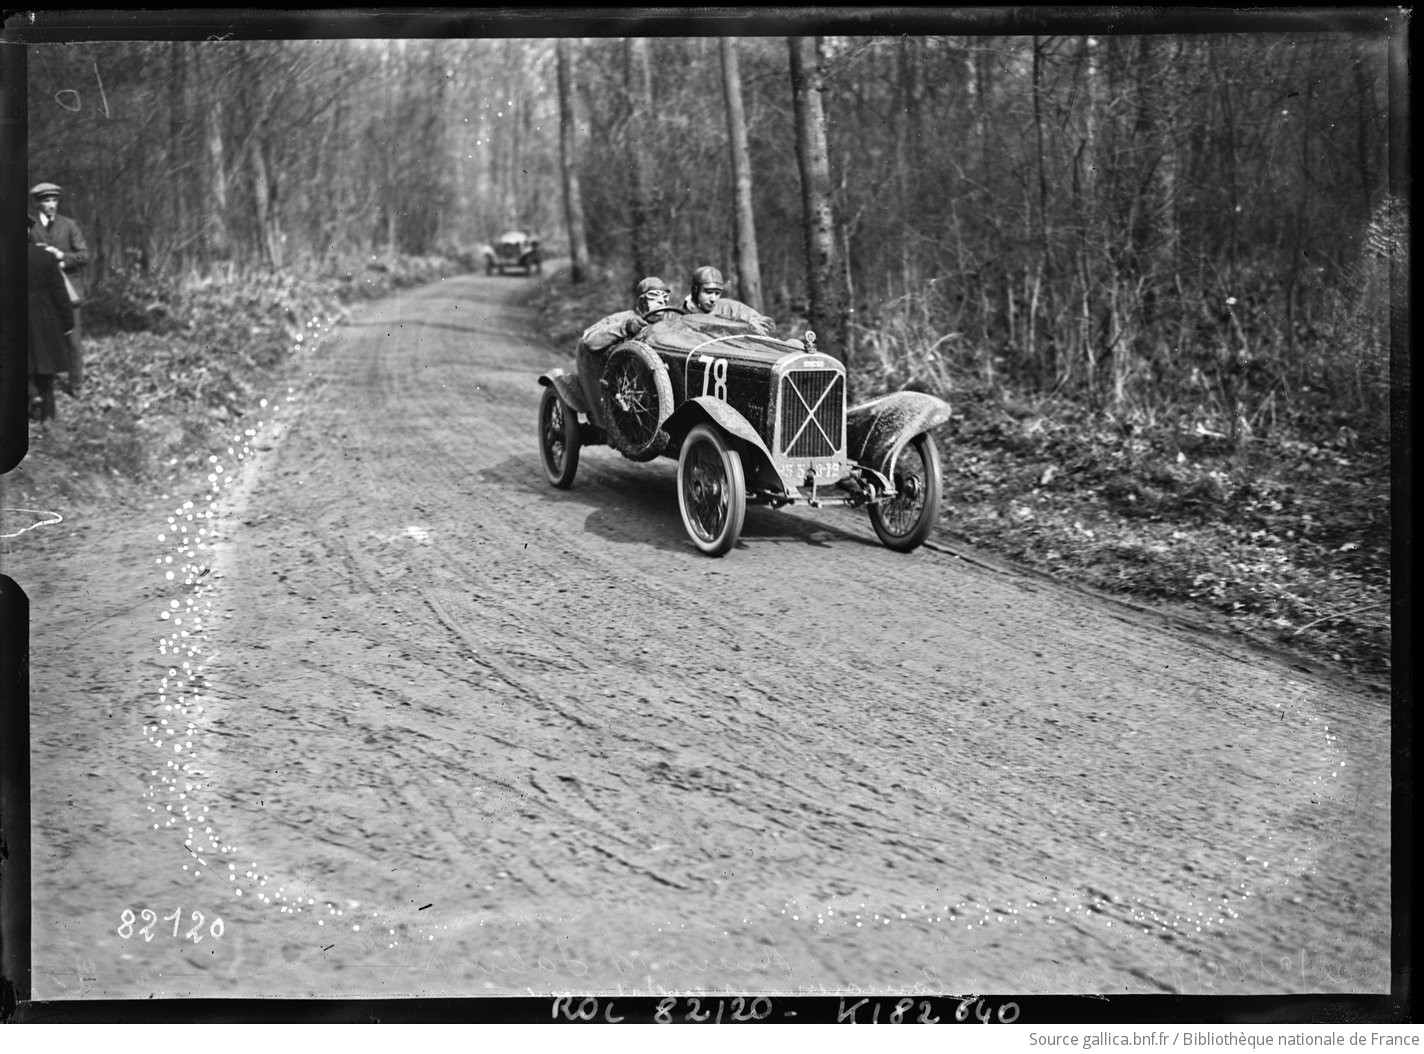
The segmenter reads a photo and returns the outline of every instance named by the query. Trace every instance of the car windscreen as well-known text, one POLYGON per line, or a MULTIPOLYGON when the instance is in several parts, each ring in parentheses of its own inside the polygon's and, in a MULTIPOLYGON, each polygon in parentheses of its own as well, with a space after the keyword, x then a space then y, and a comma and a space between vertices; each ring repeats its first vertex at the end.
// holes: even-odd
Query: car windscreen
POLYGON ((753 326, 748 323, 726 317, 696 312, 692 312, 681 316, 681 321, 686 325, 698 331, 716 335, 739 333, 755 334, 757 332, 753 326))

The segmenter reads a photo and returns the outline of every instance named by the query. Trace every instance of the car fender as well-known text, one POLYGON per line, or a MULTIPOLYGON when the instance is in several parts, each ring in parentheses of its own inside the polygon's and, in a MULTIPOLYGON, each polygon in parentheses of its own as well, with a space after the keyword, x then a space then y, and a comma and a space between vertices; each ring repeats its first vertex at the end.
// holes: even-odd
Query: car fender
POLYGON ((915 436, 947 421, 951 414, 951 408, 945 400, 923 393, 903 391, 883 396, 847 410, 847 454, 854 462, 889 477, 901 450, 915 436))
POLYGON ((554 368, 539 376, 538 382, 541 386, 553 387, 564 402, 577 412, 588 416, 589 413, 581 386, 576 375, 567 372, 561 368, 554 368))
MULTIPOLYGON (((777 477, 770 452, 756 430, 744 415, 725 402, 712 396, 701 396, 686 401, 668 418, 662 427, 680 444, 693 427, 704 422, 713 424, 732 437, 746 444, 746 452, 751 458, 763 463, 771 479, 777 477)), ((747 465, 747 476, 753 475, 753 466, 747 465)))

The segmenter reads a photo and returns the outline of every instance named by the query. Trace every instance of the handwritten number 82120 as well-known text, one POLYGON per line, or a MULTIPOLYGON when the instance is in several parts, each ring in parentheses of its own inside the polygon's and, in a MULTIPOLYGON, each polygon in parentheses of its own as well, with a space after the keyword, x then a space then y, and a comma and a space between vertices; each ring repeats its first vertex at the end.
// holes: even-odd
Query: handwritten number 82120
MULTIPOLYGON (((762 996, 747 1001, 741 997, 731 997, 730 1002, 730 1012, 728 1020, 741 1022, 765 1020, 772 1015, 772 1001, 762 996)), ((713 1019, 715 1024, 723 1021, 726 1008, 723 999, 717 999, 714 1012, 711 998, 706 1000, 706 1009, 698 998, 689 997, 684 1001, 691 1006, 686 1011, 685 1021, 703 1023, 713 1019)), ((671 1023, 679 1000, 675 998, 664 998, 659 1003, 654 1018, 655 1023, 671 1023)))
MULTIPOLYGON (((131 909, 126 908, 120 913, 121 923, 115 931, 120 937, 126 940, 138 934, 147 942, 152 942, 160 918, 158 913, 150 909, 142 909, 137 917, 131 909), (144 921, 145 925, 137 926, 140 919, 144 921)), ((182 932, 182 940, 190 940, 196 944, 202 941, 204 936, 203 929, 206 919, 201 911, 194 910, 189 918, 193 925, 182 932)), ((164 923, 172 923, 171 937, 179 940, 183 910, 179 907, 161 918, 164 923)), ((215 917, 207 927, 207 934, 216 940, 223 936, 225 925, 220 917, 215 917)))

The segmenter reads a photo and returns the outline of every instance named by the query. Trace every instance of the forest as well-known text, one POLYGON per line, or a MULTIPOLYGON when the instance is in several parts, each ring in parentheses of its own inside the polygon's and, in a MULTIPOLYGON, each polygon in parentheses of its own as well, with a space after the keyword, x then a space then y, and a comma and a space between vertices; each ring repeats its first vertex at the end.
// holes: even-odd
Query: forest
POLYGON ((133 268, 182 280, 261 269, 318 270, 351 256, 471 248, 511 225, 536 228, 550 247, 627 285, 646 272, 680 284, 698 263, 717 263, 746 297, 780 320, 812 318, 849 360, 903 383, 942 384, 966 374, 1151 414, 1192 397, 1224 432, 1267 428, 1297 407, 1341 413, 1356 431, 1387 423, 1389 269, 1406 225, 1391 163, 1389 36, 1352 33, 809 38, 803 63, 784 38, 494 39, 170 42, 136 41, 31 48, 29 64, 29 175, 60 183, 98 251, 96 275, 133 268), (816 103, 822 167, 809 188, 802 174, 796 73, 816 103), (580 199, 572 238, 567 187, 580 199), (819 194, 813 215, 802 193, 819 194))
POLYGON ((470 261, 504 228, 531 228, 568 268, 543 282, 543 315, 550 338, 566 344, 596 315, 625 307, 636 278, 659 273, 681 294, 694 267, 713 263, 728 275, 728 292, 776 318, 784 336, 811 327, 848 365, 856 394, 910 387, 946 395, 956 407, 953 518, 963 536, 1055 573, 1076 559, 1079 579, 1120 591, 1197 600, 1234 616, 1256 612, 1278 637, 1323 624, 1301 642, 1356 654, 1370 670, 1388 669, 1391 487, 1387 464, 1409 397, 1407 56, 1399 13, 1379 12, 1345 26, 1159 33, 770 35, 120 40, 30 46, 27 61, 28 179, 64 186, 61 211, 80 220, 94 253, 90 333, 149 327, 204 291, 214 318, 257 288, 401 272, 409 259, 470 261), (1191 567, 1163 556, 1165 532, 1192 520, 1224 532, 1191 567), (1284 560, 1301 572, 1288 581, 1266 581, 1284 560))

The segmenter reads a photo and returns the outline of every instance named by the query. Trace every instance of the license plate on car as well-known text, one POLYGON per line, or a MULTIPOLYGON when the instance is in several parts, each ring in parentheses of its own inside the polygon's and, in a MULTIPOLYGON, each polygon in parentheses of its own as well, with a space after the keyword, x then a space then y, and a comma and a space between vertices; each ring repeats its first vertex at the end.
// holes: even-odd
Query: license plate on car
POLYGON ((814 462, 795 462, 784 464, 779 471, 782 478, 799 485, 806 480, 809 473, 818 481, 838 481, 844 473, 842 464, 837 461, 829 460, 814 462))

